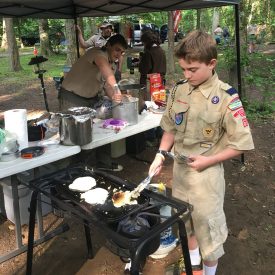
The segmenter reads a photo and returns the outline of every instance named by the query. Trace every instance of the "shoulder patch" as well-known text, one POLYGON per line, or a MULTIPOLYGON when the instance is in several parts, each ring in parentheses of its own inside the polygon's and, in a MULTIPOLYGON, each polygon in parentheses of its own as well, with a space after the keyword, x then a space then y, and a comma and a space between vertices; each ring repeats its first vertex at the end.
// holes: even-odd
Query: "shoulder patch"
POLYGON ((238 92, 235 88, 231 87, 230 89, 226 90, 226 94, 227 93, 232 96, 232 95, 237 94, 238 94, 238 92))
POLYGON ((187 81, 187 80, 181 80, 177 82, 176 85, 181 85, 188 82, 187 81))

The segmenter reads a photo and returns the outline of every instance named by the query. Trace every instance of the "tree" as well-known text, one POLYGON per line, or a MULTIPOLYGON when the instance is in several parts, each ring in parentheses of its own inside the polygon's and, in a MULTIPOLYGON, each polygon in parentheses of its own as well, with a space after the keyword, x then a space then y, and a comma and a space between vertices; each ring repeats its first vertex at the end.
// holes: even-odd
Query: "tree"
POLYGON ((48 24, 48 20, 46 19, 40 19, 39 22, 39 27, 40 45, 40 49, 41 55, 50 56, 54 53, 53 52, 50 45, 49 35, 48 31, 49 29, 48 24))
POLYGON ((65 34, 67 42, 67 58, 66 63, 69 67, 70 66, 75 63, 78 57, 77 56, 76 39, 75 32, 74 21, 71 19, 66 19, 65 22, 65 34))
POLYGON ((22 70, 21 63, 20 65, 19 53, 15 37, 14 29, 13 24, 13 19, 11 18, 4 18, 6 27, 7 40, 8 48, 8 52, 10 64, 10 67, 11 71, 17 71, 22 70))
POLYGON ((1 48, 7 49, 8 47, 7 40, 6 29, 5 18, 3 18, 3 32, 1 44, 1 48))

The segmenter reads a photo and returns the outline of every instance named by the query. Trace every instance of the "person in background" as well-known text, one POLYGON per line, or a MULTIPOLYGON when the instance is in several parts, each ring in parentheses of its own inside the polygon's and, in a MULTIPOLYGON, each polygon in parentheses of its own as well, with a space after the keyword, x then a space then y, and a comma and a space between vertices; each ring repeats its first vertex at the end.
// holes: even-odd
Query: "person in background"
MULTIPOLYGON (((108 40, 113 34, 113 26, 110 22, 105 21, 99 26, 100 29, 100 33, 94 35, 87 40, 85 41, 80 27, 76 24, 76 28, 78 32, 78 38, 80 46, 84 49, 87 49, 97 47, 101 47, 105 46, 108 40)), ((119 60, 116 62, 116 66, 115 77, 118 82, 121 78, 122 66, 123 60, 123 56, 121 56, 119 60)))
POLYGON ((163 83, 165 84, 166 64, 166 56, 164 51, 160 46, 160 42, 161 44, 160 38, 156 34, 149 30, 149 31, 144 32, 141 37, 141 41, 144 45, 144 51, 141 56, 139 64, 140 80, 140 84, 142 84, 146 86, 148 77, 148 74, 155 73, 160 73, 162 78, 163 83))
POLYGON ((224 27, 223 30, 223 34, 224 44, 226 47, 229 43, 230 34, 228 28, 229 27, 224 27))
POLYGON ((111 37, 103 48, 92 48, 86 51, 84 55, 79 58, 73 65, 71 69, 63 80, 61 88, 59 101, 60 105, 60 110, 66 110, 71 107, 76 106, 80 106, 93 107, 95 103, 99 100, 100 95, 105 95, 112 99, 115 95, 115 91, 120 95, 120 91, 116 91, 117 88, 117 82, 114 75, 114 67, 113 69, 114 62, 118 60, 124 53, 127 47, 127 43, 125 39, 122 35, 118 34, 111 37))
MULTIPOLYGON (((95 108, 94 106, 100 101, 103 95, 108 96, 109 100, 121 101, 121 93, 117 85, 117 82, 115 78, 113 64, 117 60, 122 56, 127 48, 127 43, 124 37, 119 34, 111 36, 106 45, 100 48, 92 48, 87 50, 84 55, 79 58, 73 65, 71 69, 65 78, 62 84, 59 96, 59 101, 60 111, 66 111, 71 107, 88 107, 95 108)), ((115 171, 120 171, 124 168, 116 163, 112 162, 111 153, 111 143, 98 148, 95 150, 91 150, 86 153, 80 154, 81 161, 90 161, 94 162, 88 164, 93 165, 100 169, 115 171)))
POLYGON ((200 31, 193 31, 186 36, 179 45, 175 53, 186 80, 178 82, 169 96, 167 107, 160 124, 164 131, 158 152, 149 170, 149 174, 159 173, 165 159, 165 152, 172 150, 177 157, 174 162, 173 173, 172 196, 186 202, 190 203, 194 208, 191 214, 191 220, 186 224, 191 261, 194 267, 200 265, 202 256, 203 262, 203 275, 216 275, 218 260, 224 253, 223 244, 226 240, 228 233, 225 216, 223 208, 225 188, 223 161, 236 157, 246 151, 254 148, 251 132, 241 101, 236 90, 219 79, 215 69, 217 62, 217 44, 210 34, 200 31))
MULTIPOLYGON (((149 30, 143 33, 141 37, 141 40, 144 45, 144 51, 141 56, 139 64, 140 80, 140 84, 147 86, 148 74, 155 73, 160 73, 162 79, 163 85, 165 85, 166 63, 166 56, 164 50, 160 47, 161 42, 159 36, 149 30)), ((152 129, 145 132, 146 141, 149 146, 154 146, 154 143, 157 142, 156 138, 163 133, 159 127, 158 128, 152 129)), ((151 101, 150 91, 146 91, 146 95, 142 99, 151 101)))
POLYGON ((255 52, 256 40, 257 30, 257 26, 254 24, 250 24, 249 26, 248 24, 247 30, 249 46, 249 50, 248 48, 250 54, 255 52))
POLYGON ((217 46, 218 45, 221 43, 223 32, 222 28, 221 28, 219 24, 216 29, 215 28, 214 33, 217 46))

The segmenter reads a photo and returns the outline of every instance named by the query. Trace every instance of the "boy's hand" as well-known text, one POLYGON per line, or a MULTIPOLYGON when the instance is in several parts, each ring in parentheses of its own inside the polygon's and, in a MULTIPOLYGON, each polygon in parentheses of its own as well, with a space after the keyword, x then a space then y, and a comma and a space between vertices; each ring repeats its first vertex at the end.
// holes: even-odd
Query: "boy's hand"
POLYGON ((189 158, 190 161, 187 162, 187 165, 191 167, 197 171, 202 171, 212 165, 216 163, 213 158, 212 156, 207 157, 209 156, 197 155, 193 155, 189 156, 189 158))
POLYGON ((149 169, 149 173, 148 173, 149 175, 153 174, 158 175, 160 173, 164 160, 163 156, 159 155, 161 154, 156 154, 155 158, 151 165, 149 169))

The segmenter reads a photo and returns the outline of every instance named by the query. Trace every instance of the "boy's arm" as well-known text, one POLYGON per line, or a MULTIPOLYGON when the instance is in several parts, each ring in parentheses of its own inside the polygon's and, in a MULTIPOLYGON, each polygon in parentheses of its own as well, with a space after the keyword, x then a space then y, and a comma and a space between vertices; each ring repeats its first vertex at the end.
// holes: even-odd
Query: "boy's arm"
MULTIPOLYGON (((117 84, 114 74, 114 73, 111 67, 106 58, 100 55, 95 58, 95 63, 98 67, 103 77, 106 81, 104 88, 107 95, 111 100, 116 92, 114 89, 115 84, 117 84)), ((117 91, 119 93, 120 95, 120 91, 117 91)))
MULTIPOLYGON (((166 151, 170 151, 174 143, 174 134, 168 132, 164 132, 162 137, 160 145, 159 150, 166 151)), ((163 161, 164 163, 165 158, 161 153, 157 153, 154 160, 151 165, 149 169, 149 175, 152 174, 158 175, 160 172, 162 167, 163 161)))
POLYGON ((211 156, 196 155, 191 155, 189 156, 190 162, 188 162, 188 165, 198 171, 201 171, 211 166, 224 161, 238 156, 244 152, 242 151, 230 148, 227 148, 222 151, 216 154, 211 156))

